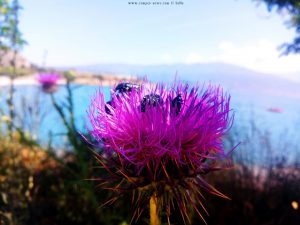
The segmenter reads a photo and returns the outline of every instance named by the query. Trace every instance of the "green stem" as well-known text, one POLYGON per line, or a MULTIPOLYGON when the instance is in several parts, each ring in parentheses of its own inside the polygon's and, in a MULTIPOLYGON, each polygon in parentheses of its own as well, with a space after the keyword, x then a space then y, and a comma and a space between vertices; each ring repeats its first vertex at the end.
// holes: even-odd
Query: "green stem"
POLYGON ((9 114, 10 120, 8 124, 8 129, 10 140, 12 140, 13 136, 13 127, 15 114, 14 107, 14 74, 11 74, 10 77, 10 83, 8 96, 7 103, 9 111, 9 114))
POLYGON ((157 198, 155 195, 156 194, 153 194, 150 199, 150 225, 160 225, 159 212, 157 198))

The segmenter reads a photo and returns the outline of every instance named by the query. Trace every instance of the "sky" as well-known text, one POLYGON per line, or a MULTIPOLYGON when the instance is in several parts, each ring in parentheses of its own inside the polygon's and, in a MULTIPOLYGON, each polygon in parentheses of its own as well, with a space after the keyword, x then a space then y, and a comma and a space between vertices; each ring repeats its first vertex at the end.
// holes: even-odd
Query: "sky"
POLYGON ((278 46, 285 42, 292 41, 295 35, 294 29, 288 29, 285 23, 288 19, 288 15, 279 14, 275 11, 270 13, 263 3, 259 4, 252 0, 183 0, 179 1, 159 0, 130 0, 139 3, 135 5, 130 5, 128 0, 91 0, 87 1, 75 0, 20 0, 23 7, 20 18, 20 28, 25 38, 29 44, 22 49, 22 54, 33 63, 41 66, 45 61, 47 66, 71 66, 88 65, 104 63, 147 64, 198 63, 220 62, 233 64, 261 72, 294 77, 295 73, 300 72, 300 55, 279 56, 278 46), (141 5, 142 2, 147 3, 159 2, 180 3, 171 5, 141 5))

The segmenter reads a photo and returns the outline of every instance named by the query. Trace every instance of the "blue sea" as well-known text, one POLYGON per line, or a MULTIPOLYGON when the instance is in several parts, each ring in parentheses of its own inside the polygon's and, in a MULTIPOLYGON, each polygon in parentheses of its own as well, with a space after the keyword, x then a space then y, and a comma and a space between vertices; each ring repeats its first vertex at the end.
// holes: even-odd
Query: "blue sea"
MULTIPOLYGON (((280 96, 264 95, 254 92, 246 92, 234 90, 228 91, 231 96, 231 107, 235 117, 231 133, 234 137, 234 142, 241 143, 241 149, 247 148, 248 153, 255 154, 259 157, 262 153, 261 146, 266 147, 266 141, 274 147, 277 155, 281 155, 284 148, 284 154, 290 154, 292 158, 296 157, 295 150, 299 151, 300 136, 299 132, 300 120, 300 108, 299 99, 288 96, 280 96), (271 112, 270 108, 283 110, 281 112, 271 112), (254 131, 259 132, 260 135, 253 134, 254 131), (250 146, 256 146, 255 149, 249 149, 250 146)), ((41 143, 46 146, 50 139, 52 140, 52 145, 57 149, 65 148, 66 143, 65 129, 61 120, 51 103, 50 96, 42 91, 39 86, 16 86, 15 90, 16 122, 41 143)), ((73 85, 73 97, 75 109, 75 116, 78 132, 83 133, 87 132, 86 125, 88 123, 86 111, 90 102, 91 98, 100 87, 98 86, 87 86, 73 85)), ((54 94, 55 98, 60 105, 66 104, 66 90, 64 86, 60 86, 57 92, 54 94)), ((5 112, 6 108, 5 103, 7 88, 1 87, 1 97, 0 106, 5 112)), ((107 100, 109 100, 110 87, 103 87, 107 100)))

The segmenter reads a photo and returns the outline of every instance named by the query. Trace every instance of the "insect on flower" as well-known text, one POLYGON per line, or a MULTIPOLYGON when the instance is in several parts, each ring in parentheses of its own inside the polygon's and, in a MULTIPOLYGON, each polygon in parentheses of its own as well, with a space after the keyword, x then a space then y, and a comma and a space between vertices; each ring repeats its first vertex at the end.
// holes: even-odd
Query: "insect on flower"
MULTIPOLYGON (((103 185, 121 195, 127 192, 132 192, 137 208, 132 218, 137 220, 145 208, 145 202, 150 202, 150 216, 152 220, 153 203, 158 219, 158 211, 162 210, 166 213, 169 225, 171 211, 178 207, 185 223, 189 222, 188 211, 190 205, 204 221, 203 212, 207 212, 202 203, 203 198, 202 191, 206 191, 219 196, 227 198, 204 180, 204 176, 209 172, 222 169, 229 165, 223 162, 230 162, 228 155, 224 150, 222 139, 233 123, 230 106, 230 96, 224 94, 221 88, 212 85, 204 86, 191 86, 176 81, 170 86, 163 84, 151 84, 144 81, 140 84, 122 83, 117 84, 111 93, 111 98, 106 104, 103 92, 98 91, 92 99, 88 111, 88 115, 90 124, 88 129, 93 138, 103 147, 96 155, 97 160, 107 171, 109 175, 98 179, 103 185)), ((106 203, 112 203, 116 198, 106 203)))

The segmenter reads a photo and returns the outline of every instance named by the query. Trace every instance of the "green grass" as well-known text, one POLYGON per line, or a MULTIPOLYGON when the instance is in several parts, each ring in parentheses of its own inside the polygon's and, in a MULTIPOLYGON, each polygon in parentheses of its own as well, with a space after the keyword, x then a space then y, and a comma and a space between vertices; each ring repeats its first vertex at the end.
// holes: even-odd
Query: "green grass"
MULTIPOLYGON (((37 72, 37 71, 33 69, 23 68, 17 68, 16 71, 16 75, 19 76, 23 76, 32 74, 37 72)), ((0 75, 10 75, 14 74, 14 70, 13 67, 0 67, 0 75)))

